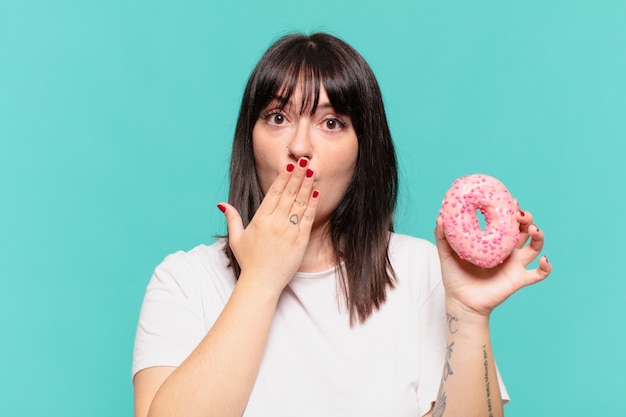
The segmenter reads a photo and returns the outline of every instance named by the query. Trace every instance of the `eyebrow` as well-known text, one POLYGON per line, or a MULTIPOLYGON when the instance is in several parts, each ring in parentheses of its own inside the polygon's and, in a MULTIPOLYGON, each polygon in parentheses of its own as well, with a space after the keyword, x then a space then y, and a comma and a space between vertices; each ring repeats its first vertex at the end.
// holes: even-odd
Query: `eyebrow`
MULTIPOLYGON (((287 99, 283 96, 276 96, 268 102, 268 106, 272 106, 277 105, 284 103, 283 107, 292 106, 295 104, 292 98, 287 99)), ((319 102, 316 108, 316 113, 318 109, 334 109, 333 105, 328 101, 323 102, 319 102)))

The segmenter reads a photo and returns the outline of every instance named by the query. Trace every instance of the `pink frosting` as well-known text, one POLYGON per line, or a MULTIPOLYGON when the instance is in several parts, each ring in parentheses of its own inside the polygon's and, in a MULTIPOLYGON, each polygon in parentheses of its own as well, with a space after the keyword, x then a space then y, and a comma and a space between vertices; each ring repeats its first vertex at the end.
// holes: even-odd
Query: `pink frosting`
POLYGON ((483 268, 491 268, 501 263, 510 255, 519 239, 519 226, 516 219, 517 207, 508 190, 500 181, 490 176, 482 174, 473 174, 455 180, 451 187, 445 195, 440 212, 442 217, 445 235, 450 245, 461 258, 483 268), (484 215, 486 225, 484 230, 481 229, 477 216, 477 209, 484 215))

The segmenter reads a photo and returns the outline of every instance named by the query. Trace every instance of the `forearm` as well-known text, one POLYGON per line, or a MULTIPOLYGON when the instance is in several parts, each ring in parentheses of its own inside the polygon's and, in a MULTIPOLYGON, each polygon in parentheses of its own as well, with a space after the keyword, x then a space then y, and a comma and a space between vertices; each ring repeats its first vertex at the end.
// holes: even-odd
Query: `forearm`
POLYGON ((240 280, 224 309, 211 329, 197 347, 181 365, 164 382, 153 400, 150 410, 149 417, 167 416, 183 416, 187 417, 202 416, 238 417, 242 415, 256 379, 274 314, 278 296, 262 289, 245 283, 240 280))
POLYGON ((465 311, 452 302, 447 302, 448 336, 444 368, 439 392, 432 415, 433 417, 458 416, 503 417, 503 407, 490 340, 489 325, 489 318, 465 311))

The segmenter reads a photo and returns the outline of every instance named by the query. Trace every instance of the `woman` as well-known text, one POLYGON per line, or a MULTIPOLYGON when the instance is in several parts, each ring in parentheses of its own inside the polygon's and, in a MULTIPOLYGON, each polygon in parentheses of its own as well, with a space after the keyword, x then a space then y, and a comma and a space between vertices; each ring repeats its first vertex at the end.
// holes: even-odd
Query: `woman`
POLYGON ((543 248, 543 235, 528 212, 518 214, 522 239, 512 255, 495 269, 483 270, 459 259, 446 242, 439 218, 435 230, 436 248, 427 241, 392 233, 392 217, 397 195, 396 159, 378 85, 366 61, 346 43, 328 34, 288 35, 271 46, 251 74, 244 94, 234 140, 231 167, 230 203, 217 204, 227 220, 228 236, 211 245, 168 256, 156 270, 146 292, 138 327, 133 364, 136 416, 444 416, 502 416, 507 394, 498 378, 489 340, 489 313, 516 290, 547 277, 552 269, 546 258, 541 256, 538 269, 526 270, 543 248))

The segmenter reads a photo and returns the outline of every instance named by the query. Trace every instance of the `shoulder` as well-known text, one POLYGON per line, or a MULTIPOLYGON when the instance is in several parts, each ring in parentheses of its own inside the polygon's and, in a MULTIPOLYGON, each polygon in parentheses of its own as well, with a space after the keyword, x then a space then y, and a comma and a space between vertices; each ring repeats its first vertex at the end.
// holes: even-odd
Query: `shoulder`
POLYGON ((142 369, 157 366, 178 366, 197 345, 217 318, 232 291, 235 280, 223 250, 224 241, 218 241, 211 245, 199 245, 188 251, 178 251, 167 256, 163 260, 155 269, 144 296, 138 323, 133 356, 133 375, 142 369))
POLYGON ((176 286, 184 292, 187 290, 192 291, 200 285, 206 285, 210 283, 219 285, 221 280, 226 286, 235 280, 232 272, 228 265, 228 260, 223 250, 225 242, 221 239, 210 245, 201 244, 188 251, 178 251, 167 256, 163 260, 155 269, 153 277, 153 281, 176 286))
POLYGON ((390 237, 389 246, 389 250, 390 256, 397 257, 409 257, 415 259, 419 259, 426 260, 430 259, 438 261, 438 256, 436 246, 431 242, 424 239, 402 234, 392 233, 390 237))
POLYGON ((438 254, 436 246, 431 242, 427 240, 406 235, 393 233, 390 238, 389 247, 389 255, 390 261, 396 275, 398 286, 407 288, 412 293, 420 300, 420 304, 429 299, 431 295, 441 287, 441 272, 438 254))
POLYGON ((223 251, 225 242, 221 239, 210 245, 201 244, 187 251, 180 250, 166 256, 156 268, 162 268, 175 269, 180 268, 203 269, 210 267, 228 267, 228 261, 223 251))

